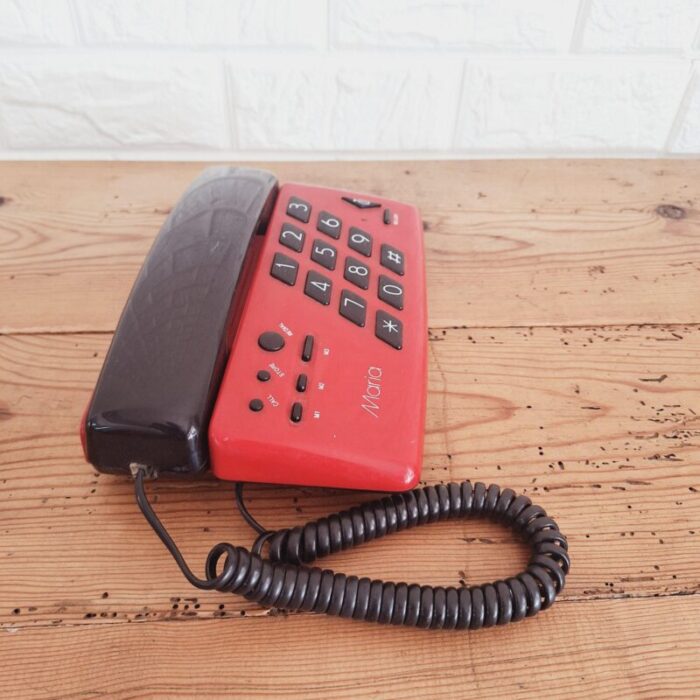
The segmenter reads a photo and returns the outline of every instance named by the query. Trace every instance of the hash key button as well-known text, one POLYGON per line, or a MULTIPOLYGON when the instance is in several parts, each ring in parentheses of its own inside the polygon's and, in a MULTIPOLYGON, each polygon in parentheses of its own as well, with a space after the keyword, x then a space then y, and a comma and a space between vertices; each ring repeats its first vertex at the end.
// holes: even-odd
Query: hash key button
POLYGON ((364 327, 366 318, 367 305, 365 300, 358 295, 348 290, 343 290, 341 294, 339 310, 341 315, 360 327, 364 327))
POLYGON ((403 310, 404 306, 404 290, 402 285, 389 277, 384 275, 379 275, 378 295, 381 300, 399 310, 403 310))
POLYGON ((293 259, 281 253, 276 253, 274 257, 270 273, 275 278, 291 286, 295 285, 298 271, 298 263, 293 259))
POLYGON ((296 219, 304 223, 308 223, 309 221, 311 210, 311 205, 298 197, 290 197, 287 207, 287 215, 296 219))
POLYGON ((404 254, 400 251, 386 244, 382 244, 380 260, 381 265, 389 269, 399 275, 404 275, 404 254))
POLYGON ((341 234, 342 222, 340 219, 326 211, 321 211, 318 216, 317 225, 317 230, 335 239, 339 238, 341 234))
POLYGON ((304 291, 306 295, 320 303, 326 305, 330 303, 332 284, 331 280, 312 270, 308 272, 304 291))
POLYGON ((376 314, 375 335, 379 338, 393 347, 400 350, 402 347, 402 338, 403 326, 402 322, 398 319, 385 312, 380 310, 376 314))

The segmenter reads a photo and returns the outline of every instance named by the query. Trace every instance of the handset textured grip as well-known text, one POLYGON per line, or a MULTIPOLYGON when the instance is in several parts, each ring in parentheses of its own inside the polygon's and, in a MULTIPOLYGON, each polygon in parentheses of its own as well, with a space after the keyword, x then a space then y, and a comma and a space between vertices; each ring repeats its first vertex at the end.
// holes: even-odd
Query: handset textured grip
POLYGON ((275 177, 266 171, 229 167, 208 168, 186 191, 163 225, 133 287, 117 327, 85 418, 85 446, 88 459, 100 472, 127 473, 133 465, 144 465, 161 472, 189 474, 200 472, 208 463, 206 430, 227 355, 230 327, 236 298, 246 291, 241 279, 256 233, 263 233, 278 189, 275 177))

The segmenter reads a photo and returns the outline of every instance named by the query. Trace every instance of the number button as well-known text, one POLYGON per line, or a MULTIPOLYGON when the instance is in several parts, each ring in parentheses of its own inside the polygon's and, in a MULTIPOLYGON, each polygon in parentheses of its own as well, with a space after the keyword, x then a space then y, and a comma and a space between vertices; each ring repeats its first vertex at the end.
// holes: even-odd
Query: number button
POLYGON ((290 197, 287 207, 287 215, 296 219, 304 223, 308 223, 311 211, 311 205, 298 197, 290 197))
POLYGON ((301 252, 304 244, 305 234, 303 230, 291 224, 285 223, 282 227, 279 239, 279 242, 289 248, 297 252, 301 252))
POLYGON ((389 304, 399 310, 403 310, 404 298, 404 293, 403 286, 385 275, 379 275, 378 295, 381 300, 389 304))
POLYGON ((350 248, 367 257, 370 257, 372 252, 372 238, 370 234, 356 227, 351 227, 349 233, 348 244, 350 248))
POLYGON ((311 258, 313 261, 321 265, 327 269, 332 271, 336 268, 337 250, 331 245, 322 240, 316 239, 313 243, 311 258))
POLYGON ((343 290, 341 294, 339 310, 340 314, 360 327, 364 327, 366 318, 367 305, 364 299, 355 293, 348 290, 343 290))
POLYGON ((375 334, 377 337, 393 347, 400 350, 402 347, 402 338, 403 326, 402 322, 398 319, 385 312, 380 310, 376 314, 375 334))
POLYGON ((317 230, 330 236, 335 239, 339 238, 341 234, 342 221, 338 218, 326 211, 321 211, 318 216, 317 225, 317 230))
POLYGON ((308 272, 304 291, 305 294, 322 304, 327 305, 330 303, 332 284, 331 280, 313 270, 308 272))
POLYGON ((296 282, 298 270, 298 263, 293 259, 281 253, 276 253, 274 257, 272 266, 270 272, 272 276, 288 285, 293 286, 296 282))
POLYGON ((381 265, 400 275, 404 276, 404 256, 402 252, 386 244, 382 244, 381 249, 381 255, 380 259, 381 265))
POLYGON ((369 277, 370 275, 369 268, 360 261, 352 257, 347 257, 345 263, 344 278, 359 287, 366 290, 369 286, 369 277))

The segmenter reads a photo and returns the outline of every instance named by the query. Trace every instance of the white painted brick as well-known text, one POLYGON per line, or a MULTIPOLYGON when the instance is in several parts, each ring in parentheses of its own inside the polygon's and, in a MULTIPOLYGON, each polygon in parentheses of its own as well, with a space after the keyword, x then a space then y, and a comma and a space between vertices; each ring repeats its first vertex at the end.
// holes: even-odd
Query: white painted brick
POLYGON ((614 153, 615 149, 648 150, 662 149, 686 84, 688 69, 686 61, 666 59, 640 61, 623 59, 534 59, 508 60, 473 60, 468 63, 464 79, 462 104, 458 121, 456 143, 459 148, 505 152, 512 150, 548 150, 565 152, 571 150, 607 151, 614 153))
POLYGON ((689 86, 676 136, 671 146, 671 151, 680 154, 700 154, 700 67, 696 67, 689 86))
POLYGON ((326 4, 324 0, 196 0, 74 0, 78 10, 85 41, 94 45, 117 44, 171 46, 262 46, 273 45, 313 47, 326 45, 326 4))
POLYGON ((354 60, 325 60, 270 61, 263 65, 259 61, 232 59, 230 65, 235 140, 242 149, 341 150, 395 150, 447 149, 451 142, 461 70, 459 61, 435 61, 427 64, 413 60, 354 60))
POLYGON ((592 0, 583 28, 582 49, 592 51, 679 51, 689 48, 700 20, 700 2, 695 0, 602 0, 592 0))
POLYGON ((228 147, 228 130, 223 102, 223 67, 213 58, 189 55, 155 57, 151 54, 107 55, 88 55, 76 53, 48 58, 44 56, 0 57, 0 131, 4 131, 8 147, 22 149, 43 149, 147 147, 151 148, 228 147))
POLYGON ((72 20, 67 0, 0 0, 0 46, 62 45, 72 43, 74 39, 72 20))
POLYGON ((579 0, 446 0, 442 2, 427 2, 420 0, 340 0, 331 3, 332 35, 334 45, 348 47, 459 48, 481 50, 528 50, 549 51, 566 49, 570 45, 579 0))

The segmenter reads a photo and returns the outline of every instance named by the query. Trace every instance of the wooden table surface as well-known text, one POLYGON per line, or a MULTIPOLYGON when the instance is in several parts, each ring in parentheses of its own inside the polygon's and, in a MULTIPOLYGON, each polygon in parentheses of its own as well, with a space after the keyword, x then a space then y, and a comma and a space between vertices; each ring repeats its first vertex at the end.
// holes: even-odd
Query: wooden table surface
MULTIPOLYGON (((424 477, 429 483, 469 478, 525 491, 555 517, 569 539, 573 566, 564 592, 555 606, 531 621, 472 633, 432 632, 386 627, 305 614, 283 615, 227 595, 191 589, 135 507, 130 479, 97 475, 83 460, 76 430, 132 281, 167 212, 203 164, 93 163, 3 163, 0 167, 0 695, 4 697, 358 697, 661 698, 698 696, 700 668, 700 162, 676 161, 567 161, 266 164, 280 177, 390 196, 418 204, 425 219, 430 327, 430 362, 424 477)), ((329 567, 363 575, 444 585, 475 583, 513 574, 527 561, 524 547, 496 524, 464 521, 419 528, 325 560, 329 567)), ((198 570, 211 544, 224 540, 249 546, 253 536, 234 508, 231 485, 210 479, 187 483, 162 480, 151 487, 161 515, 198 570)), ((367 496, 309 489, 260 487, 250 489, 252 511, 270 528, 298 524, 362 500, 367 496)))

